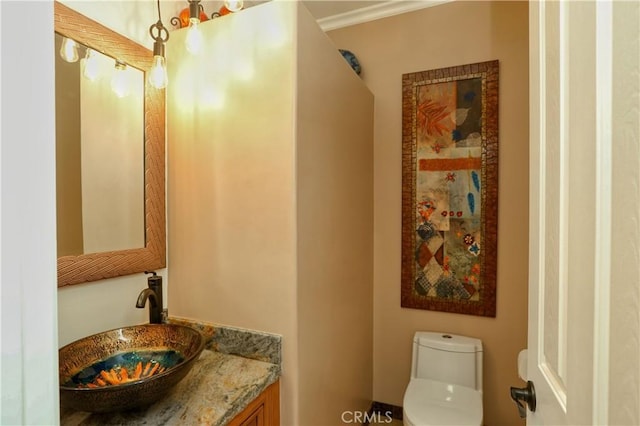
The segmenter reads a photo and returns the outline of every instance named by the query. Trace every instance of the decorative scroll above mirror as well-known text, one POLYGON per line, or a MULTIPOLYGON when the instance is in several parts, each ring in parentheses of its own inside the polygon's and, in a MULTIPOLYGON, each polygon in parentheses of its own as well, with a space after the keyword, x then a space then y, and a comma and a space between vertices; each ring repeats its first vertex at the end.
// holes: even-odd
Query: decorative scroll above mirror
MULTIPOLYGON (((144 108, 141 125, 144 142, 144 159, 138 157, 140 174, 143 174, 144 187, 135 189, 140 195, 140 202, 144 207, 144 220, 140 221, 142 229, 134 229, 134 233, 144 236, 144 247, 128 247, 123 249, 86 253, 90 248, 85 247, 85 254, 63 255, 58 256, 58 287, 142 272, 146 270, 164 268, 166 261, 165 206, 165 112, 164 91, 156 89, 144 80, 144 108)), ((86 17, 58 2, 54 2, 54 24, 55 32, 131 67, 146 72, 150 69, 153 56, 150 50, 86 17)), ((100 194, 93 194, 93 198, 100 198, 100 194)), ((60 216, 60 200, 57 211, 60 216)), ((63 181, 58 177, 58 186, 63 181)))

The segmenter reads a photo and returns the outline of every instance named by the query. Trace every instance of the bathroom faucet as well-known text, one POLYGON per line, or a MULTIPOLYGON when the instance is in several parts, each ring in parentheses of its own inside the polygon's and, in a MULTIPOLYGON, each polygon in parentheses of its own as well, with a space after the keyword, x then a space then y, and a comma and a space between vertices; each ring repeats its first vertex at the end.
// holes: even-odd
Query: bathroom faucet
POLYGON ((145 271, 145 274, 154 274, 148 278, 148 288, 142 290, 138 297, 136 304, 136 308, 144 308, 148 298, 149 300, 149 322, 153 324, 161 324, 162 322, 163 303, 162 292, 162 277, 156 275, 156 272, 152 271, 145 271))

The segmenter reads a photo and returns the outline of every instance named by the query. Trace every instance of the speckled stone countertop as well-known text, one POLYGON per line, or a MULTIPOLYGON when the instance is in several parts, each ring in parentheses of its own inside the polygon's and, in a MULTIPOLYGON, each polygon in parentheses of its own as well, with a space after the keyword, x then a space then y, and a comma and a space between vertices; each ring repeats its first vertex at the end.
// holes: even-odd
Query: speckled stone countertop
MULTIPOLYGON (((209 340, 211 336, 204 333, 207 339, 206 347, 188 375, 172 389, 166 397, 148 407, 124 412, 106 413, 98 414, 61 409, 61 425, 225 425, 244 409, 252 401, 280 376, 281 368, 279 363, 269 362, 274 360, 258 353, 251 358, 222 352, 219 347, 220 342, 209 340)), ((216 330, 218 335, 225 334, 220 331, 227 328, 220 326, 204 325, 216 330)), ((238 330, 246 337, 253 333, 247 330, 235 329, 234 336, 238 330)), ((258 339, 272 336, 257 332, 258 339)), ((276 344, 279 353, 279 336, 274 336, 276 344)), ((197 329, 204 326, 199 322, 197 329)), ((184 319, 176 322, 185 323, 184 319)), ((275 359, 279 362, 279 354, 275 359)))

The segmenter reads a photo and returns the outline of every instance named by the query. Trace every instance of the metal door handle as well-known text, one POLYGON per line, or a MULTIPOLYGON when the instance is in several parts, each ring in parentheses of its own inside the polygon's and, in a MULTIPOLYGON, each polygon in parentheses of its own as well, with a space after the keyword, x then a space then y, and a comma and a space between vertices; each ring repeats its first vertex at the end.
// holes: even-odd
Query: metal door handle
POLYGON ((518 408, 519 415, 522 419, 526 417, 526 408, 528 407, 531 412, 535 412, 536 408, 536 403, 535 388, 533 382, 529 381, 528 380, 526 388, 519 388, 511 387, 510 390, 511 398, 516 404, 518 408), (526 403, 526 406, 522 404, 522 402, 526 403))

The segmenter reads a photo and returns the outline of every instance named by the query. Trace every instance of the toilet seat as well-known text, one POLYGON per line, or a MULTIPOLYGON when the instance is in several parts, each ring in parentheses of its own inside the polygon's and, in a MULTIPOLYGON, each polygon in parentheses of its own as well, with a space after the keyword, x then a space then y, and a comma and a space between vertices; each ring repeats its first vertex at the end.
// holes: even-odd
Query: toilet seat
POLYGON ((405 425, 427 426, 454 425, 460 426, 465 425, 481 425, 483 416, 482 395, 480 391, 463 386, 445 383, 427 379, 412 378, 405 392, 403 403, 403 412, 405 425))

